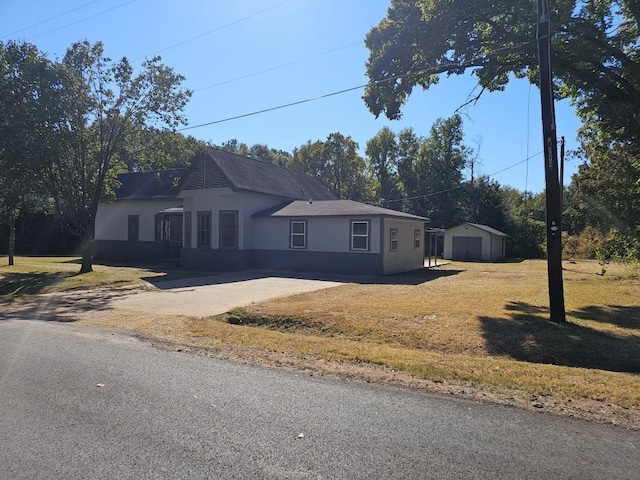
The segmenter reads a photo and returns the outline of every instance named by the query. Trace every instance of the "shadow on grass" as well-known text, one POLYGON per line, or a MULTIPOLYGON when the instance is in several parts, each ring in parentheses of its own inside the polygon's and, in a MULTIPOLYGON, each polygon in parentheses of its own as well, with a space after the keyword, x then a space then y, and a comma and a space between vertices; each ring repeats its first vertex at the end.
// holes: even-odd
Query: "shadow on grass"
POLYGON ((606 323, 630 330, 640 330, 640 307, 632 306, 607 305, 605 306, 590 306, 571 312, 571 315, 584 320, 590 320, 602 323, 606 323))
MULTIPOLYGON (((509 318, 501 318, 479 317, 489 353, 499 355, 506 355, 516 360, 537 363, 543 363, 564 366, 598 369, 619 372, 640 373, 640 340, 636 337, 623 338, 571 323, 561 324, 552 323, 548 319, 548 309, 520 302, 509 302, 505 308, 510 311, 509 318)), ((587 307, 586 312, 600 307, 587 307)))
POLYGON ((33 296, 15 297, 11 300, 0 301, 1 310, 0 321, 7 320, 33 320, 57 322, 72 322, 76 321, 75 315, 88 313, 96 313, 113 310, 112 301, 131 295, 137 294, 138 290, 133 288, 129 290, 124 289, 116 290, 101 290, 70 292, 56 294, 33 296))
POLYGON ((76 275, 72 273, 65 272, 45 273, 47 272, 38 273, 23 273, 3 272, 0 278, 0 295, 5 296, 13 296, 34 295, 42 293, 47 288, 61 281, 65 278, 76 275))

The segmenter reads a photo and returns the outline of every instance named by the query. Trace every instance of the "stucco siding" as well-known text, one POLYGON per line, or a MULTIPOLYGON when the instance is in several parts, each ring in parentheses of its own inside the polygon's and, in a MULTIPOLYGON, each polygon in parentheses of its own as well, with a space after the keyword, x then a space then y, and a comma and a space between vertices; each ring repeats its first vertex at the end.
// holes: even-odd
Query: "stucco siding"
POLYGON ((121 200, 116 202, 104 203, 99 204, 96 216, 96 225, 95 240, 105 240, 128 241, 128 216, 133 215, 139 215, 139 242, 155 242, 155 215, 159 212, 168 208, 181 207, 181 199, 155 199, 153 200, 121 200))
POLYGON ((401 220, 387 217, 384 221, 382 234, 384 239, 383 258, 384 274, 390 274, 414 270, 424 267, 424 223, 419 221, 401 220), (415 239, 414 232, 419 230, 419 248, 415 247, 415 239), (391 236, 394 231, 395 238, 393 242, 391 236))

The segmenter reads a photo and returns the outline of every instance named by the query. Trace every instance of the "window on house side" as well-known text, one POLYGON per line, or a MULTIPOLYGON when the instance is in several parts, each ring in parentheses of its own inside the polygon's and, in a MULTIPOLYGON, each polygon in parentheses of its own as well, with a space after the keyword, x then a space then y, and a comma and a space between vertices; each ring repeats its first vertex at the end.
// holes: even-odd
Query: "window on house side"
POLYGON ((306 221, 291 221, 291 237, 290 248, 306 248, 306 221))
POLYGON ((369 250, 369 221, 351 221, 351 250, 369 250))
POLYGON ((197 235, 197 247, 211 247, 211 212, 198 212, 197 214, 198 230, 197 235))
POLYGON ((390 230, 390 251, 394 251, 398 250, 398 230, 397 228, 393 228, 391 229, 390 230))
POLYGON ((128 215, 128 241, 132 241, 135 242, 139 241, 139 215, 128 215))
POLYGON ((238 211, 220 211, 220 249, 233 249, 238 248, 238 211))
POLYGON ((188 212, 184 212, 184 248, 192 248, 192 212, 188 212))
POLYGON ((417 249, 421 248, 421 230, 417 229, 415 229, 414 232, 414 248, 417 249))

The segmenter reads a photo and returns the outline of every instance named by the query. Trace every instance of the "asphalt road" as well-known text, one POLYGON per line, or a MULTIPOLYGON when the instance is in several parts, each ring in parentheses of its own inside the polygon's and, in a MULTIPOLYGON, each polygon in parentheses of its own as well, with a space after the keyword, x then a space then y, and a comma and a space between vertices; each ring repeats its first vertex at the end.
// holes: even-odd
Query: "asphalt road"
POLYGON ((217 479, 250 478, 311 479, 487 479, 491 478, 528 479, 638 479, 640 475, 640 433, 623 429, 507 408, 317 377, 301 373, 267 369, 159 349, 121 333, 62 324, 20 320, 0 320, 0 479, 217 479))

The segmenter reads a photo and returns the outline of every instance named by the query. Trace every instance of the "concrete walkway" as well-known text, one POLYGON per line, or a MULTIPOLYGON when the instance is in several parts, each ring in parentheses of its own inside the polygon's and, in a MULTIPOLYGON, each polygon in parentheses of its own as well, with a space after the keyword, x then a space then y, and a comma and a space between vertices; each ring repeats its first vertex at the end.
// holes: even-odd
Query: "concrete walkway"
POLYGON ((348 279, 341 280, 337 277, 312 276, 256 270, 225 273, 211 276, 156 283, 154 290, 137 291, 120 296, 109 298, 108 303, 110 308, 131 310, 152 313, 203 317, 221 314, 234 308, 273 298, 328 288, 348 283, 348 279))

